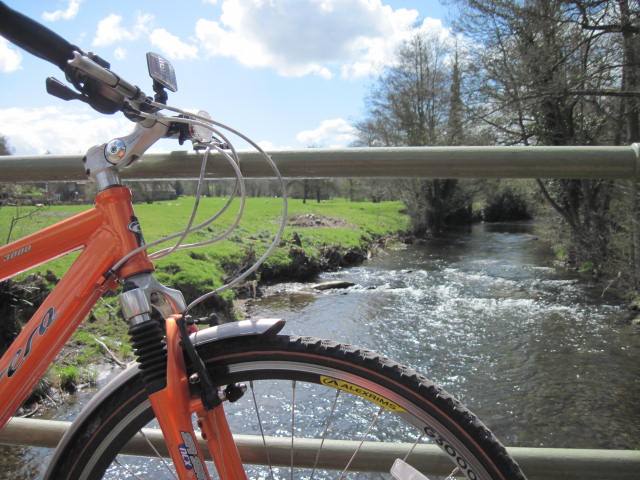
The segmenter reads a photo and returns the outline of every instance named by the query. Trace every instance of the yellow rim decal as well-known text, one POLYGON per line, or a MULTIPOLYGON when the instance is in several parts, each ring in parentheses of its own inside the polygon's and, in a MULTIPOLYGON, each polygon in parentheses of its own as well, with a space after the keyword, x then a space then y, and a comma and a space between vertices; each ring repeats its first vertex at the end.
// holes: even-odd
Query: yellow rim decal
POLYGON ((389 400, 369 390, 359 386, 340 380, 330 377, 324 376, 320 376, 320 380, 323 385, 345 391, 361 397, 373 402, 382 407, 390 411, 397 412, 404 412, 406 410, 389 400))

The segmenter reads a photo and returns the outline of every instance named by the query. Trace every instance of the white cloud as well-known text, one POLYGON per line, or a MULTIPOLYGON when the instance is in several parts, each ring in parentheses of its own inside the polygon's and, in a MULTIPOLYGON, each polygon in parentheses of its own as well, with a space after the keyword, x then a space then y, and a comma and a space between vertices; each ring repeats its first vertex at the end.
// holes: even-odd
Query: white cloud
POLYGON ((397 9, 382 4, 382 0, 284 0, 273 1, 257 0, 224 0, 221 5, 223 14, 218 20, 200 19, 196 25, 196 34, 204 51, 210 54, 234 57, 242 64, 253 67, 272 67, 281 75, 297 77, 312 74, 329 77, 339 71, 343 76, 352 77, 374 74, 391 62, 399 45, 420 30, 433 30, 446 31, 438 20, 426 19, 421 25, 417 25, 419 12, 415 10, 397 9))
POLYGON ((93 46, 108 46, 123 41, 129 41, 137 39, 142 35, 148 33, 149 29, 149 24, 152 20, 153 16, 149 14, 139 14, 135 24, 131 29, 127 29, 121 25, 123 19, 121 15, 110 14, 99 22, 97 28, 96 35, 92 43, 93 46))
POLYGON ((21 69, 21 64, 22 56, 20 52, 10 47, 9 43, 5 38, 0 37, 0 72, 7 73, 15 71, 21 69))
POLYGON ((98 25, 96 35, 92 43, 95 46, 105 46, 110 45, 128 37, 130 34, 122 28, 120 24, 123 19, 121 16, 115 14, 111 14, 99 22, 98 25))
POLYGON ((296 137, 299 142, 306 146, 311 146, 331 148, 341 148, 346 147, 353 143, 357 138, 357 129, 342 118, 327 120, 322 121, 319 127, 313 130, 308 130, 300 132, 296 137))
POLYGON ((120 47, 116 47, 114 51, 114 54, 115 58, 119 61, 121 61, 125 59, 127 55, 127 51, 124 48, 120 47))
POLYGON ((198 49, 195 45, 190 45, 182 41, 176 36, 170 33, 167 30, 159 28, 152 31, 149 38, 153 45, 160 49, 161 52, 171 59, 179 60, 186 59, 193 59, 198 57, 198 49))
POLYGON ((379 74, 385 66, 392 65, 396 61, 398 48, 406 41, 417 35, 428 35, 444 40, 449 38, 453 39, 450 29, 443 26, 440 19, 426 18, 421 23, 407 27, 408 18, 399 17, 395 19, 389 19, 393 24, 385 36, 374 38, 362 38, 355 41, 353 47, 357 53, 353 61, 343 64, 341 68, 342 76, 348 78, 379 74))
POLYGON ((290 150, 294 148, 290 146, 288 146, 277 145, 267 140, 263 140, 256 143, 264 150, 264 151, 268 153, 268 152, 285 150, 290 150))
POLYGON ((16 154, 43 154, 47 152, 62 154, 84 154, 89 147, 106 142, 112 138, 128 134, 133 128, 133 123, 120 116, 106 116, 91 112, 86 106, 79 105, 75 106, 70 105, 63 107, 53 106, 41 108, 16 108, 0 109, 0 125, 2 125, 2 135, 6 137, 10 146, 16 154))
POLYGON ((45 12, 42 14, 42 18, 47 21, 53 22, 61 19, 68 20, 72 19, 76 17, 79 11, 80 6, 83 0, 69 0, 68 6, 66 10, 57 10, 53 12, 45 12))

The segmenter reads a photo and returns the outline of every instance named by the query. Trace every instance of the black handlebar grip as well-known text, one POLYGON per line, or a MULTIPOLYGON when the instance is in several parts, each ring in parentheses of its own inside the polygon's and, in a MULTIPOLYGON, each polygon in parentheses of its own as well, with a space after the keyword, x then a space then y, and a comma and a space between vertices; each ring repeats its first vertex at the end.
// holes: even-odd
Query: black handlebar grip
POLYGON ((35 55, 56 65, 64 71, 68 60, 73 59, 73 51, 81 51, 80 49, 46 27, 24 15, 8 7, 4 2, 0 1, 0 35, 16 45, 35 55))

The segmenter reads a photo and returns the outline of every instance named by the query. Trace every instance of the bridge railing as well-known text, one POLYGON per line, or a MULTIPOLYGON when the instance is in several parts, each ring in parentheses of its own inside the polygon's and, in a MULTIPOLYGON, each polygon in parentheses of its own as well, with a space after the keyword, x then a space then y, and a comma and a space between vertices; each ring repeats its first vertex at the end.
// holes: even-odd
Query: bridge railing
MULTIPOLYGON (((451 178, 599 178, 636 180, 640 178, 640 144, 611 147, 590 146, 556 147, 420 147, 323 149, 284 150, 269 152, 283 175, 288 178, 353 178, 357 177, 392 178, 408 177, 451 178)), ((37 156, 0 156, 0 182, 78 181, 86 179, 80 155, 41 155, 37 156)), ((180 152, 146 154, 142 160, 122 172, 122 179, 139 179, 193 178, 199 174, 200 157, 194 153, 180 152)), ((272 176, 271 170, 258 154, 253 152, 240 152, 241 170, 247 178, 264 178, 272 176)), ((217 154, 212 154, 206 172, 208 178, 225 178, 234 176, 231 167, 217 154)))
MULTIPOLYGON (((415 147, 286 150, 269 152, 285 178, 595 178, 640 180, 640 145, 635 145, 615 147, 415 147)), ((640 451, 531 448, 512 447, 508 449, 531 479, 637 479, 640 471, 640 451)), ((38 156, 0 156, 0 182, 85 181, 81 155, 42 155, 38 156)), ((185 152, 146 154, 144 159, 121 173, 124 179, 173 179, 194 178, 199 171, 200 156, 185 152)), ((0 433, 0 443, 54 448, 69 424, 65 422, 14 418, 0 433)), ((382 448, 369 443, 362 458, 367 470, 388 471, 394 457, 392 445, 384 444, 382 448)), ((272 176, 270 169, 256 153, 240 152, 241 170, 247 178, 266 178, 272 176)), ((425 471, 432 475, 446 475, 450 468, 449 460, 435 447, 425 446, 423 453, 425 471)), ((238 441, 242 455, 257 463, 264 462, 261 439, 243 436, 238 441)), ((269 451, 272 462, 288 465, 290 461, 290 443, 271 438, 269 451)), ((208 163, 207 178, 228 178, 234 175, 227 163, 215 154, 208 163)), ((295 460, 302 466, 312 451, 315 461, 316 439, 295 439, 295 460)), ((322 447, 335 449, 333 457, 339 459, 354 449, 345 442, 333 442, 322 447)), ((129 445, 132 455, 152 455, 145 443, 134 439, 129 445)), ((151 431, 147 433, 160 450, 164 447, 159 431, 151 431)))
MULTIPOLYGON (((530 480, 601 480, 607 478, 622 480, 637 479, 640 471, 640 451, 614 450, 535 448, 512 447, 507 450, 518 462, 530 480)), ((0 444, 23 445, 54 448, 70 424, 69 422, 34 419, 13 418, 0 433, 0 444)), ((359 471, 388 472, 395 458, 402 458, 410 445, 375 442, 365 442, 350 470, 359 471)), ((421 445, 412 453, 412 464, 428 475, 445 476, 451 472, 451 461, 436 445, 421 445)), ((323 469, 339 469, 345 465, 356 448, 356 442, 350 441, 325 440, 321 450, 326 453, 317 467, 323 469)), ((152 457, 157 455, 148 442, 163 456, 168 456, 161 432, 154 429, 144 429, 144 438, 139 434, 130 441, 122 453, 152 457)), ((242 458, 252 464, 268 465, 262 437, 240 435, 235 437, 242 458)), ((296 438, 294 444, 294 458, 296 467, 313 467, 321 439, 296 438)), ((271 465, 289 466, 291 461, 291 438, 266 437, 271 465)), ((205 443, 202 451, 207 451, 205 443)))

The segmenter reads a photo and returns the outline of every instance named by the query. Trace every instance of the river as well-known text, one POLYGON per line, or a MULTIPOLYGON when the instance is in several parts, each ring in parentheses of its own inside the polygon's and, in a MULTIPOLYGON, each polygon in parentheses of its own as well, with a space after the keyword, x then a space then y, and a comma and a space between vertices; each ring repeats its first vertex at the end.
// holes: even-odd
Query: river
POLYGON ((335 339, 366 346, 404 363, 428 376, 465 402, 508 446, 640 449, 640 375, 640 328, 623 324, 624 306, 577 276, 554 266, 549 248, 534 235, 531 224, 481 224, 466 233, 458 233, 428 244, 388 250, 362 266, 322 275, 321 280, 349 280, 357 286, 318 294, 303 284, 280 284, 267 290, 267 295, 249 306, 251 316, 281 317, 289 320, 285 331, 335 339))
MULTIPOLYGON (((554 266, 549 249, 534 235, 532 224, 483 224, 427 244, 389 249, 361 266, 321 275, 320 281, 347 280, 356 284, 347 290, 314 291, 309 284, 287 283, 266 287, 264 296, 245 305, 250 316, 279 317, 288 320, 285 332, 330 338, 372 348, 425 374, 465 402, 506 445, 519 446, 621 449, 640 449, 640 409, 636 400, 640 397, 640 329, 623 323, 624 305, 576 275, 554 266)), ((0 479, 38 479, 47 450, 0 447, 0 479)), ((55 413, 60 418, 74 417, 77 405, 55 413)))

